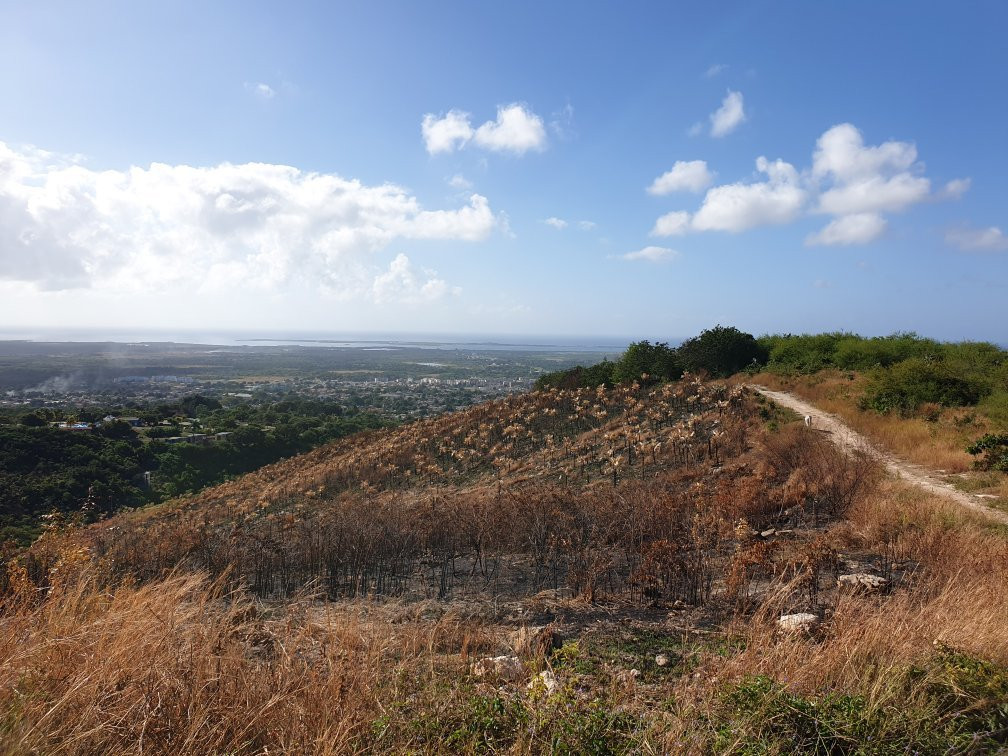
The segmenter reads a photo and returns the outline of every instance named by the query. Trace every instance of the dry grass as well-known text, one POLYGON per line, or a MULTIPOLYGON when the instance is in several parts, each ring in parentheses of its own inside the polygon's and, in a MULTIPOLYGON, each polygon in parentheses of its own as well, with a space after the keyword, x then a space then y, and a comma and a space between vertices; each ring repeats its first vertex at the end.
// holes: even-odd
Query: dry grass
MULTIPOLYGON (((308 592, 275 604, 258 601, 226 571, 215 577, 183 569, 115 583, 116 566, 89 553, 74 532, 47 536, 44 581, 14 564, 0 600, 0 752, 73 754, 228 753, 233 754, 487 751, 515 753, 613 751, 696 753, 747 748, 753 729, 723 730, 725 691, 761 674, 810 699, 840 691, 860 696, 870 712, 929 711, 934 657, 949 648, 1008 667, 1008 535, 944 500, 878 477, 867 460, 847 457, 795 427, 771 435, 751 428, 737 460, 664 473, 648 481, 596 482, 565 492, 578 516, 553 539, 565 543, 579 536, 583 554, 615 560, 626 573, 633 543, 646 558, 633 565, 634 578, 660 595, 676 577, 677 560, 707 554, 698 572, 710 597, 649 608, 633 589, 597 604, 598 592, 581 590, 579 600, 547 602, 527 577, 522 596, 467 596, 465 601, 324 601, 308 592), (810 598, 797 561, 814 546, 844 558, 871 559, 896 577, 891 594, 841 597, 830 589, 810 598), (518 680, 478 679, 471 674, 474 659, 513 651, 510 631, 547 615, 569 642, 553 657, 527 656, 518 680), (775 627, 780 612, 806 602, 824 617, 821 632, 809 637, 784 636, 775 627), (771 584, 739 601, 729 597, 727 574, 742 548, 756 545, 751 582, 771 584), (526 684, 546 664, 552 664, 560 686, 552 696, 526 684), (653 662, 656 642, 674 645, 683 658, 662 670, 653 662), (642 630, 638 647, 613 651, 633 622, 642 630), (765 539, 749 526, 780 529, 765 539), (587 651, 590 638, 602 643, 593 655, 587 651)), ((501 544, 514 551, 534 530, 526 520, 545 501, 566 501, 557 489, 540 483, 529 497, 483 514, 517 538, 501 544)), ((595 565, 586 558, 561 574, 566 596, 595 565)), ((443 519, 457 529, 465 526, 467 508, 461 505, 443 519)), ((479 509, 470 489, 458 489, 471 511, 479 509)), ((389 493, 401 506, 415 490, 389 493)), ((779 738, 764 751, 785 753, 779 738)))
POLYGON ((930 682, 925 676, 908 685, 907 670, 925 665, 940 650, 949 648, 1002 665, 1008 665, 1008 540, 1003 533, 944 500, 894 482, 887 482, 852 509, 849 520, 833 526, 829 535, 837 548, 848 553, 872 550, 900 563, 914 565, 914 570, 887 596, 838 595, 827 611, 827 620, 821 632, 813 635, 786 635, 777 630, 776 619, 792 602, 796 586, 781 583, 756 614, 735 627, 747 638, 746 650, 718 665, 715 675, 722 683, 761 674, 783 682, 790 689, 807 693, 838 690, 865 696, 871 708, 911 704, 907 697, 926 689, 930 682))
POLYGON ((32 607, 32 597, 8 598, 0 625, 0 702, 4 713, 0 733, 0 751, 15 753, 117 754, 164 753, 349 753, 360 751, 372 735, 371 725, 392 702, 406 700, 433 680, 449 680, 466 670, 469 655, 487 650, 496 640, 483 623, 450 614, 425 622, 410 621, 408 615, 392 625, 363 602, 321 606, 305 598, 267 612, 246 595, 230 592, 200 574, 180 574, 145 586, 100 590, 91 567, 84 567, 55 584, 44 603, 32 607))
MULTIPOLYGON (((964 449, 983 434, 997 430, 995 424, 980 413, 967 408, 944 409, 937 407, 925 407, 919 417, 903 417, 896 413, 885 415, 860 409, 858 403, 863 393, 866 379, 863 375, 831 370, 807 376, 785 376, 774 373, 761 373, 747 380, 764 385, 772 389, 790 392, 839 417, 878 446, 912 462, 938 473, 957 477, 972 470, 974 458, 964 449)), ((983 476, 985 485, 978 490, 1008 499, 1008 476, 1001 474, 983 476)), ((961 482, 968 489, 974 477, 971 473, 961 482)))

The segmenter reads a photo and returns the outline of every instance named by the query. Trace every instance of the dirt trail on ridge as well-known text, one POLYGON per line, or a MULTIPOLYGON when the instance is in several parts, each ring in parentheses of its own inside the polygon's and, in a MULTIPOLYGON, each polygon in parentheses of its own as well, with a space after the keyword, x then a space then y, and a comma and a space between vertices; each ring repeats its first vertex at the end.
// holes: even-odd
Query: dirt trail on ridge
POLYGON ((980 497, 959 490, 934 476, 931 472, 920 466, 912 464, 880 450, 834 415, 827 413, 789 393, 771 390, 758 384, 746 384, 751 388, 777 403, 798 413, 812 418, 812 429, 828 433, 836 445, 845 450, 861 449, 882 463, 888 472, 932 493, 943 496, 973 511, 995 520, 1008 526, 1008 513, 986 506, 980 497))

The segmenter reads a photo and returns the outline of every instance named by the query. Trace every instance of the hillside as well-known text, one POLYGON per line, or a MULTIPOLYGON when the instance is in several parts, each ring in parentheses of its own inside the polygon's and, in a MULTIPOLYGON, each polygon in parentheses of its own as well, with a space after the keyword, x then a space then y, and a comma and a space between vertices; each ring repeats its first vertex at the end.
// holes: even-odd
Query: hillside
POLYGON ((748 389, 686 377, 670 384, 536 391, 401 427, 348 437, 190 497, 116 516, 83 529, 54 524, 30 551, 11 562, 3 588, 0 681, 6 715, 0 741, 11 751, 204 753, 345 752, 855 752, 958 751, 997 748, 1008 740, 1003 702, 1008 694, 1008 538, 1002 529, 889 479, 866 454, 848 454, 748 389))

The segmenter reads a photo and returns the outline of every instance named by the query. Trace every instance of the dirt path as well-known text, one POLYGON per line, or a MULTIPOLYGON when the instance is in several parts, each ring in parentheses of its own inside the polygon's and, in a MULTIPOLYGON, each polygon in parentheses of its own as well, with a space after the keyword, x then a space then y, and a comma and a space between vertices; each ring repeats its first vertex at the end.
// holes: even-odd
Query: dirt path
POLYGON ((926 469, 908 462, 876 448, 863 436, 852 429, 837 417, 821 410, 811 404, 785 392, 774 391, 756 384, 747 384, 750 388, 764 395, 778 404, 791 409, 803 416, 811 416, 813 429, 830 434, 834 442, 843 449, 861 449, 885 465, 888 472, 928 491, 948 498, 963 506, 1008 526, 1008 513, 985 506, 982 498, 959 490, 937 478, 926 469))

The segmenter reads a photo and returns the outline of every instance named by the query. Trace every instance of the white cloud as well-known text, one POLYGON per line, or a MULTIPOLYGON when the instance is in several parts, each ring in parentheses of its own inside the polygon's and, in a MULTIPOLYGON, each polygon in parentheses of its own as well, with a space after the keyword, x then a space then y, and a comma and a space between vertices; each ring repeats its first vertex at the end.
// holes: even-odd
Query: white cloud
POLYGON ((437 277, 436 271, 424 271, 426 280, 417 276, 407 256, 401 253, 392 260, 387 271, 375 277, 372 286, 373 301, 380 304, 391 302, 414 304, 433 301, 441 298, 450 292, 457 295, 462 291, 457 287, 451 289, 445 281, 437 277))
POLYGON ((699 121, 691 125, 691 127, 687 130, 687 134, 692 137, 698 136, 703 132, 704 128, 703 122, 699 121))
POLYGON ((543 220, 543 223, 552 227, 558 230, 561 230, 567 227, 568 225, 567 221, 556 217, 550 217, 543 220))
POLYGON ((436 116, 432 113, 425 114, 422 120, 421 129, 427 151, 431 154, 450 152, 461 149, 471 143, 488 150, 521 154, 531 150, 543 150, 547 142, 547 134, 542 118, 521 104, 516 103, 498 107, 496 120, 486 122, 474 130, 471 124, 469 113, 454 108, 444 115, 436 116))
POLYGON ((455 109, 442 116, 438 117, 431 113, 425 114, 422 121, 421 129, 427 151, 431 154, 450 152, 465 145, 473 137, 473 131, 469 121, 469 114, 455 109))
POLYGON ((398 235, 404 238, 425 239, 456 239, 468 241, 478 241, 484 239, 498 222, 491 210, 487 199, 480 194, 472 194, 469 199, 469 205, 456 210, 416 211, 412 214, 402 216, 392 227, 398 235))
POLYGON ((946 242, 965 251, 1008 251, 1008 236, 998 227, 992 226, 985 229, 958 229, 947 232, 945 238, 946 242))
POLYGON ((695 160, 691 161, 676 161, 672 169, 657 177, 647 189, 647 192, 653 195, 663 195, 678 191, 700 192, 707 188, 713 181, 714 175, 708 170, 706 162, 702 160, 695 160))
POLYGON ((915 163, 917 156, 916 148, 912 143, 891 141, 875 147, 865 147, 860 131, 851 124, 845 123, 830 128, 818 139, 816 149, 813 155, 813 175, 819 178, 831 174, 839 181, 848 181, 871 178, 884 171, 900 172, 909 169, 915 163))
MULTIPOLYGON (((13 149, 0 142, 0 281, 22 281, 44 290, 87 288, 129 292, 250 288, 256 291, 281 291, 292 285, 317 287, 339 298, 366 296, 375 291, 373 256, 396 240, 421 239, 481 240, 500 224, 485 198, 474 193, 465 206, 449 210, 424 210, 417 199, 395 184, 370 186, 332 174, 308 173, 289 166, 256 163, 202 167, 159 164, 122 171, 98 171, 35 149, 13 149)), ((421 293, 434 277, 417 284, 421 293)), ((426 290, 429 295, 439 288, 433 283, 426 290)))
POLYGON ((832 188, 822 193, 819 198, 819 211, 835 215, 844 215, 857 213, 894 212, 903 210, 926 199, 930 191, 930 182, 927 178, 914 176, 906 172, 890 177, 877 176, 859 180, 832 188))
POLYGON ((816 179, 831 182, 833 186, 820 194, 818 211, 836 215, 900 211, 927 198, 930 192, 930 180, 918 174, 924 169, 917 161, 916 147, 910 142, 889 141, 874 147, 865 147, 861 133, 852 124, 846 123, 829 128, 819 139, 813 157, 812 176, 816 179))
MULTIPOLYGON (((899 212, 921 202, 959 198, 971 186, 968 178, 952 179, 938 192, 931 192, 931 181, 923 175, 924 167, 918 160, 916 147, 910 142, 888 141, 877 146, 866 146, 860 132, 852 124, 840 124, 825 131, 817 141, 810 168, 800 172, 792 165, 779 159, 772 163, 762 156, 756 161, 758 171, 766 174, 767 180, 753 183, 739 182, 712 187, 706 193, 701 207, 691 216, 685 211, 671 212, 659 218, 651 232, 651 236, 671 236, 693 231, 741 231, 758 226, 789 223, 805 213, 827 214, 835 217, 824 228, 806 238, 806 245, 864 244, 878 238, 888 225, 882 213, 899 212)), ((707 169, 703 160, 677 164, 673 170, 656 179, 649 190, 652 194, 674 187, 687 188, 686 175, 694 175, 698 186, 703 178, 700 168, 707 169)))
POLYGON ((756 160, 757 169, 768 176, 768 181, 748 184, 737 183, 713 187, 706 194, 703 204, 693 217, 692 228, 699 231, 720 230, 737 232, 761 225, 788 223, 798 217, 806 200, 807 193, 800 185, 797 171, 788 163, 778 160, 771 163, 764 156, 756 160))
POLYGON ((743 95, 737 91, 729 91, 723 100, 719 109, 710 115, 711 129, 711 137, 721 137, 730 133, 746 120, 744 110, 743 95))
POLYGON ((596 228, 597 224, 595 222, 588 220, 582 220, 578 222, 579 228, 584 231, 590 231, 596 228))
POLYGON ((670 261, 678 257, 680 253, 675 250, 663 247, 655 246, 648 246, 638 251, 630 252, 620 256, 623 260, 634 261, 642 260, 652 262, 661 262, 670 261))
POLYGON ((707 78, 712 78, 727 70, 728 66, 727 64, 712 64, 706 71, 704 75, 707 78))
POLYGON ((489 150, 512 152, 516 154, 522 154, 530 150, 543 150, 546 144, 546 131, 541 118, 520 104, 498 107, 497 120, 486 122, 477 129, 474 136, 475 143, 489 150))
POLYGON ((888 225, 883 217, 875 213, 858 213, 853 215, 842 216, 832 221, 819 232, 808 236, 806 240, 806 245, 839 245, 862 244, 872 241, 880 236, 888 225))
POLYGON ((971 185, 971 178, 962 178, 948 181, 942 191, 941 196, 944 199, 959 199, 968 191, 971 185))
POLYGON ((246 82, 244 86, 250 92, 264 99, 271 99, 276 95, 276 91, 269 85, 261 82, 255 83, 246 82))
POLYGON ((455 174, 447 180, 448 184, 453 188, 460 189, 468 189, 472 188, 473 184, 461 174, 455 174))
POLYGON ((650 234, 652 236, 659 236, 664 237, 681 235, 690 230, 690 213, 683 211, 675 211, 662 216, 658 218, 650 234))

